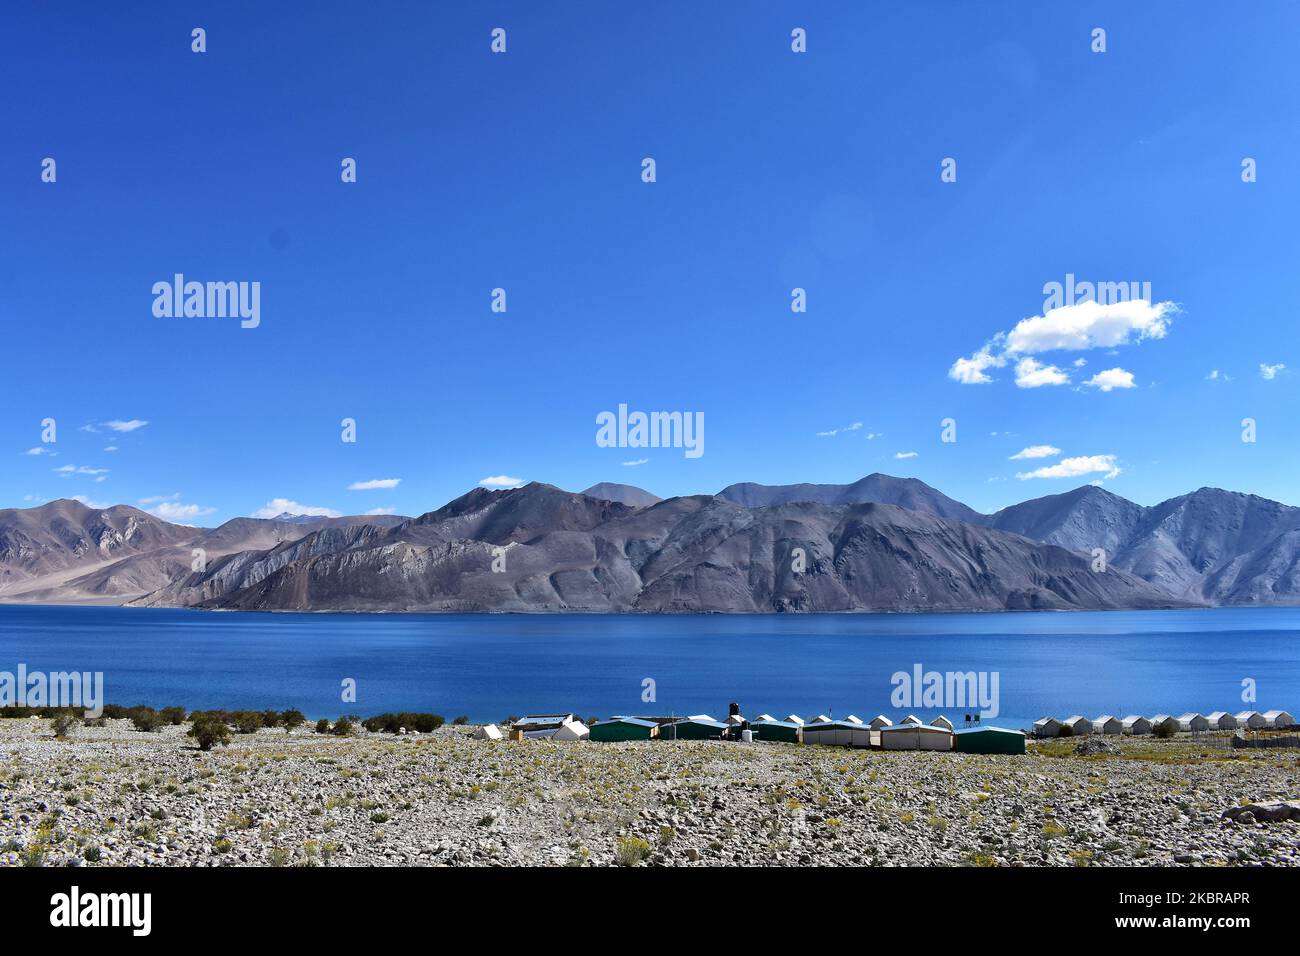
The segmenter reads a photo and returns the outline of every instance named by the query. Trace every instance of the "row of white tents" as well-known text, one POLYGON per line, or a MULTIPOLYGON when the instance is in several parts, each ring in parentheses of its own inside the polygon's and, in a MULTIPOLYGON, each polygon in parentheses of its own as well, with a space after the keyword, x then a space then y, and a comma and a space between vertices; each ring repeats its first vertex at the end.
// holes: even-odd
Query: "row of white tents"
POLYGON ((1137 715, 1122 717, 1104 715, 1090 719, 1080 715, 1073 715, 1062 721, 1052 717, 1039 718, 1032 727, 1037 737, 1059 737, 1067 726, 1074 736, 1093 734, 1117 735, 1121 734, 1142 735, 1154 733, 1163 726, 1170 732, 1203 732, 1212 730, 1265 729, 1281 729, 1295 725, 1296 719, 1291 713, 1284 710, 1271 710, 1262 712, 1248 710, 1236 713, 1217 711, 1207 715, 1191 712, 1177 716, 1158 714, 1151 718, 1137 715))

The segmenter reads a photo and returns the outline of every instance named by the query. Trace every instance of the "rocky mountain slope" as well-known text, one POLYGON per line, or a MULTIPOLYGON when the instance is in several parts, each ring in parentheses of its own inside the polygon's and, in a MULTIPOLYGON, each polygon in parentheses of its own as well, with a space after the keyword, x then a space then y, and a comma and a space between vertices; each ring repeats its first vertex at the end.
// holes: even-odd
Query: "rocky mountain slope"
POLYGON ((538 483, 499 492, 479 488, 417 518, 390 516, 272 520, 238 518, 212 530, 173 525, 125 505, 98 511, 66 500, 27 510, 0 511, 0 602, 92 602, 271 610, 619 611, 688 612, 997 610, 1023 608, 1140 608, 1164 606, 1300 604, 1300 509, 1248 495, 1206 488, 1147 508, 1091 486, 1018 504, 986 517, 916 480, 874 474, 850 485, 731 485, 720 493, 661 500, 637 487, 605 483, 576 494, 538 483), (1094 550, 1105 551, 1106 571, 1094 571, 1094 550), (205 564, 193 571, 195 549, 202 549, 205 564))
POLYGON ((1019 536, 892 505, 794 502, 769 508, 747 508, 712 495, 676 498, 638 509, 536 483, 506 492, 472 492, 442 509, 381 533, 369 529, 325 530, 262 552, 233 555, 144 599, 140 603, 268 610, 763 612, 767 611, 976 610, 1155 607, 1179 604, 1128 573, 1096 574, 1082 556, 1019 536))

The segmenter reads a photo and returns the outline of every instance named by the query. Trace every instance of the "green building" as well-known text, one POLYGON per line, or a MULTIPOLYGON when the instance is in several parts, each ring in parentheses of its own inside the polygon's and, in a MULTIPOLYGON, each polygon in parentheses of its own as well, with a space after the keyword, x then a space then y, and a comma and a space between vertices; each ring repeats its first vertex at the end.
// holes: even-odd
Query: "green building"
POLYGON ((790 722, 771 720, 764 720, 751 723, 750 728, 756 740, 795 743, 801 742, 800 725, 790 722))
POLYGON ((955 750, 959 752, 991 754, 1024 754, 1026 750, 1026 739, 1024 733, 1003 728, 987 726, 955 731, 955 750))
POLYGON ((659 725, 653 721, 630 717, 615 717, 591 725, 589 739, 593 741, 606 742, 649 740, 657 736, 659 725))

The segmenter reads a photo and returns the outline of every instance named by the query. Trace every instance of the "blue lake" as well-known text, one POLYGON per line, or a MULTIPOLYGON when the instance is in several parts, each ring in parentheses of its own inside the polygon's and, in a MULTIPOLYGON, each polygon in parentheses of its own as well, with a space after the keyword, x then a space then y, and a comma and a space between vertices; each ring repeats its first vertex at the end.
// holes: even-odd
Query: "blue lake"
MULTIPOLYGON (((903 715, 890 702, 894 672, 924 670, 999 673, 1000 714, 992 723, 1023 728, 1045 713, 1056 716, 1284 708, 1300 710, 1300 608, 1106 612, 907 615, 607 616, 272 614, 112 608, 0 606, 0 671, 103 671, 107 702, 200 708, 299 708, 311 717, 417 709, 485 721, 528 712, 574 711, 584 716, 624 713, 725 713, 728 701, 739 701, 745 714, 903 715), (357 681, 357 702, 342 703, 339 690, 345 677, 357 681), (1257 703, 1242 702, 1242 680, 1256 681, 1257 703), (644 679, 655 681, 655 703, 642 702, 644 679)), ((953 708, 906 708, 925 718, 945 711, 960 725, 953 708)))

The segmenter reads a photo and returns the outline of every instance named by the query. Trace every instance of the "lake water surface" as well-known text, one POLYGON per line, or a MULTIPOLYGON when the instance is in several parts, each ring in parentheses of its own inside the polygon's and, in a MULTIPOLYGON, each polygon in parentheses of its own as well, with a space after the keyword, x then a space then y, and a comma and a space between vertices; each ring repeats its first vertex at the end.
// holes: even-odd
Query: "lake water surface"
MULTIPOLYGON (((602 616, 580 615, 400 615, 215 613, 189 610, 0 606, 0 671, 103 671, 107 702, 209 708, 299 708, 311 717, 416 709, 486 721, 529 712, 725 714, 728 701, 738 701, 746 714, 903 715, 891 702, 891 675, 921 664, 926 670, 999 673, 1000 713, 991 723, 1022 728, 1046 713, 1056 716, 1284 708, 1300 710, 1300 608, 1105 612, 903 615, 602 616), (342 703, 339 688, 346 677, 357 681, 357 703, 342 703), (1242 680, 1257 683, 1257 703, 1242 702, 1242 680), (644 679, 655 681, 656 702, 642 702, 644 679)), ((911 707, 923 719, 944 711, 960 725, 961 713, 911 707)))

